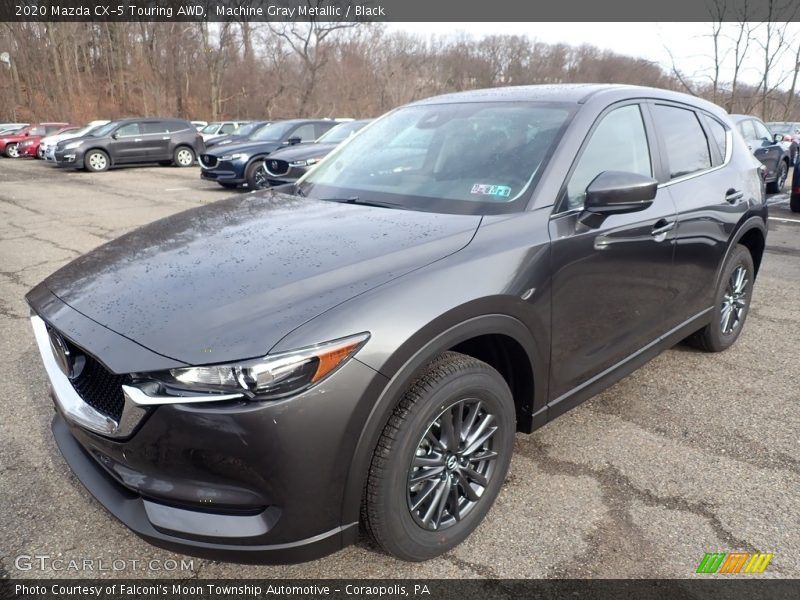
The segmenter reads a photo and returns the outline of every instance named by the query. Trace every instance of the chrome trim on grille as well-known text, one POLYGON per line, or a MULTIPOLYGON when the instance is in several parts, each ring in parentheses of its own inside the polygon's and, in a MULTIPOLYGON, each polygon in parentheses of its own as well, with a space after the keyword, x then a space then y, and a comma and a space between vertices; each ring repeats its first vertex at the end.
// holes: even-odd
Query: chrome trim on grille
POLYGON ((126 406, 129 401, 139 406, 147 406, 171 404, 203 403, 230 400, 242 398, 244 395, 240 393, 226 394, 209 394, 193 396, 149 395, 137 387, 128 385, 121 385, 126 401, 126 406))
POLYGON ((50 338, 45 322, 39 317, 34 314, 31 318, 31 323, 36 341, 42 360, 53 390, 53 397, 64 416, 70 421, 93 432, 110 437, 125 437, 130 435, 146 413, 146 409, 126 399, 121 418, 118 422, 96 410, 82 399, 75 389, 67 376, 62 372, 57 363, 50 344, 50 338))

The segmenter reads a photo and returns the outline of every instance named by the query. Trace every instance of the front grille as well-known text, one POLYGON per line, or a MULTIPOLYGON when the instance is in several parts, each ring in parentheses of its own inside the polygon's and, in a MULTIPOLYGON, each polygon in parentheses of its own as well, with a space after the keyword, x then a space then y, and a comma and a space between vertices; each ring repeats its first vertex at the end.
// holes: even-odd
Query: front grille
POLYGON ((85 361, 82 368, 75 378, 71 379, 71 383, 78 394, 86 403, 99 412, 119 422, 122 415, 124 404, 124 397, 121 386, 130 382, 130 375, 117 375, 109 371, 98 361, 71 343, 67 342, 70 352, 83 357, 85 361))
POLYGON ((203 165, 210 168, 216 166, 218 161, 217 157, 212 155, 206 154, 202 154, 200 158, 203 165))
POLYGON ((287 174, 290 169, 290 166, 288 161, 276 159, 267 159, 265 162, 265 166, 268 173, 275 176, 281 176, 287 174))

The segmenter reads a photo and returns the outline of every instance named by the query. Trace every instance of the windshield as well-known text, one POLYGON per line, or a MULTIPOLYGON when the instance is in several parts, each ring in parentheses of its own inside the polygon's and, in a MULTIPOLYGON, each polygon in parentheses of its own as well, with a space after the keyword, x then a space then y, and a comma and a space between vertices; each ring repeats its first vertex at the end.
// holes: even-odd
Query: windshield
POLYGON ((269 125, 259 130, 249 138, 256 141, 282 141, 285 135, 294 127, 295 123, 287 122, 277 122, 269 125))
POLYGON ((569 105, 545 103, 487 102, 483 103, 435 104, 404 107, 389 113, 352 140, 336 149, 327 159, 299 181, 301 193, 314 198, 357 198, 361 201, 388 203, 419 210, 489 214, 521 210, 534 180, 552 151, 573 110, 569 105))
POLYGON ((320 137, 317 141, 319 143, 340 143, 361 129, 370 122, 368 121, 354 121, 340 124, 334 127, 320 137))
POLYGON ((205 126, 201 131, 201 133, 206 133, 211 134, 216 133, 217 130, 221 127, 221 123, 212 123, 210 124, 205 126))
POLYGON ((233 133, 234 135, 247 136, 255 130, 264 124, 256 122, 254 123, 249 123, 243 124, 236 129, 233 133))
POLYGON ((111 122, 107 124, 99 126, 93 129, 86 134, 95 137, 103 137, 109 134, 116 126, 116 122, 111 122))
POLYGON ((800 130, 797 124, 793 123, 777 122, 767 123, 767 125, 773 133, 788 134, 796 135, 800 130))

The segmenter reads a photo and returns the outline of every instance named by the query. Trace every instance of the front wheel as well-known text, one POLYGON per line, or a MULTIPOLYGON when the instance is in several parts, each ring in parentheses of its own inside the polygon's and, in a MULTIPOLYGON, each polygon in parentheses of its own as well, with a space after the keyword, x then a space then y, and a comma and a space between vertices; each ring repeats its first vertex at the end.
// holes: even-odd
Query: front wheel
POLYGON ((776 180, 767 185, 768 190, 767 191, 771 193, 778 193, 782 192, 788 175, 788 167, 785 161, 781 160, 778 169, 776 180))
POLYGON ((180 146, 174 150, 173 161, 175 165, 182 168, 191 166, 195 161, 195 155, 194 151, 186 146, 180 146))
POLYGON ((267 176, 262 159, 257 159, 247 166, 246 177, 248 188, 251 190, 260 190, 269 187, 267 176))
POLYGON ((93 172, 102 172, 108 170, 110 163, 108 155, 103 150, 91 150, 84 156, 84 165, 87 170, 93 172))
POLYGON ((18 143, 11 143, 6 146, 5 151, 6 156, 10 158, 19 158, 18 143))
POLYGON ((709 352, 720 352, 730 347, 738 338, 744 325, 750 306, 755 275, 753 259, 748 248, 738 244, 733 250, 724 267, 717 287, 711 322, 688 340, 692 345, 709 352))
POLYGON ((452 352, 446 352, 429 364, 404 395, 382 432, 371 462, 362 509, 362 518, 369 533, 384 550, 401 559, 415 561, 430 559, 445 553, 466 539, 481 522, 491 507, 503 484, 511 461, 515 429, 515 406, 508 386, 500 374, 488 364, 469 356, 452 352))

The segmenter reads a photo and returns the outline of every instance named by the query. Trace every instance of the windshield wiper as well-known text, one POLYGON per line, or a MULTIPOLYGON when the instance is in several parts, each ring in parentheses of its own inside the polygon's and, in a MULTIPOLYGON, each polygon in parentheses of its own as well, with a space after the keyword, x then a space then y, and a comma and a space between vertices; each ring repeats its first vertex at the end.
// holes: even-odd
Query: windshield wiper
POLYGON ((351 204, 356 204, 366 206, 389 208, 395 208, 401 205, 387 202, 381 202, 362 200, 357 196, 351 196, 353 197, 331 198, 322 198, 319 200, 327 201, 351 204))

